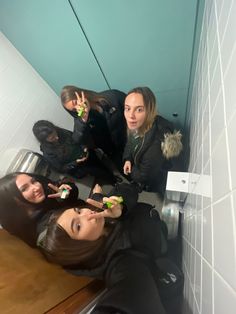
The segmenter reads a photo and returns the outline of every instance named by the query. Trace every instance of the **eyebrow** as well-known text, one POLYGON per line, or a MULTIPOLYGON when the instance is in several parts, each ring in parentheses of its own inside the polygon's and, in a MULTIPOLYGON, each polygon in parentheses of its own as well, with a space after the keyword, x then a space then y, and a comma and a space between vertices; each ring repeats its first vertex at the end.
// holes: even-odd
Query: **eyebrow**
POLYGON ((18 188, 20 191, 28 186, 26 185, 28 184, 24 184, 18 188))
MULTIPOLYGON (((146 107, 143 105, 138 105, 133 107, 136 108, 134 109, 141 107, 146 107)), ((125 106, 130 107, 132 107, 130 105, 126 104, 125 105, 125 106)))
POLYGON ((69 227, 71 227, 71 231, 74 233, 75 219, 74 217, 71 222, 71 226, 69 227))

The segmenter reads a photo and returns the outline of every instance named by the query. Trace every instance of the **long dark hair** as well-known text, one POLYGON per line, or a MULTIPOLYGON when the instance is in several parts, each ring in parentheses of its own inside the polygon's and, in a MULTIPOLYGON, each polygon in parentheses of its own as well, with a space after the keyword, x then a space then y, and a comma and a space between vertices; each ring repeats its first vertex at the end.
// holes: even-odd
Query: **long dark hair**
POLYGON ((49 121, 45 120, 38 120, 33 126, 32 130, 35 136, 40 143, 44 143, 48 141, 47 140, 48 136, 52 134, 55 130, 58 134, 58 132, 60 128, 54 125, 54 124, 49 121))
POLYGON ((21 174, 25 174, 30 176, 41 183, 43 187, 46 196, 49 193, 48 184, 51 181, 41 176, 32 174, 24 173, 20 173, 18 172, 9 174, 0 179, 0 223, 4 229, 5 229, 10 233, 20 238, 25 242, 31 246, 35 246, 36 244, 37 233, 36 230, 36 222, 30 217, 29 213, 33 212, 41 207, 42 209, 46 205, 47 201, 44 201, 45 204, 34 204, 24 199, 21 193, 18 189, 16 185, 16 177, 21 174))
MULTIPOLYGON (((106 234, 103 235, 98 239, 94 241, 80 240, 75 240, 71 238, 66 232, 57 222, 58 219, 64 211, 58 211, 51 216, 45 236, 40 246, 44 254, 48 261, 64 266, 70 267, 91 268, 95 266, 100 262, 100 258, 104 257, 102 253, 107 240, 106 234)), ((81 208, 85 207, 94 210, 96 209, 94 207, 81 200, 80 201, 76 208, 81 208)), ((111 226, 105 226, 105 230, 109 233, 111 229, 111 226)))

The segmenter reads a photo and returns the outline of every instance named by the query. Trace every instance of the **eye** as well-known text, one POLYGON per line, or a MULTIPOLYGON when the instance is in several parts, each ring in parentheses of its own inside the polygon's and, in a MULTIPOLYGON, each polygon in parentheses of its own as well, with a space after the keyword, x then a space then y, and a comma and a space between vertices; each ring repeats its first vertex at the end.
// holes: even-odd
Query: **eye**
POLYGON ((35 178, 32 178, 31 180, 31 184, 34 184, 38 182, 35 178))
POLYGON ((129 111, 129 109, 130 108, 126 107, 125 106, 124 111, 128 112, 126 111, 129 111))
POLYGON ((76 213, 80 214, 81 212, 80 208, 75 207, 74 210, 76 213))
POLYGON ((76 223, 76 228, 79 232, 81 226, 80 226, 79 222, 77 225, 76 223))
POLYGON ((139 113, 144 111, 144 108, 139 108, 138 107, 137 112, 139 112, 139 113))
POLYGON ((22 193, 26 191, 27 191, 27 187, 25 186, 20 188, 20 192, 22 193))

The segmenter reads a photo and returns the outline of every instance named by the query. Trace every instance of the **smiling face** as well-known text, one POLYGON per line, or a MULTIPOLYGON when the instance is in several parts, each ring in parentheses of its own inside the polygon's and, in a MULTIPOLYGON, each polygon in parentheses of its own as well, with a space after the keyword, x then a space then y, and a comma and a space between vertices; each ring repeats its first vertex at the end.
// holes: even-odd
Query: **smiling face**
POLYGON ((16 178, 16 185, 19 190, 24 198, 31 203, 37 204, 40 203, 45 200, 45 194, 42 186, 40 182, 37 181, 32 177, 28 175, 24 174, 19 174, 16 178))
POLYGON ((103 217, 96 219, 94 218, 89 220, 89 216, 94 212, 87 208, 83 208, 79 209, 75 208, 71 208, 64 211, 57 221, 57 224, 61 226, 67 233, 72 239, 79 240, 84 240, 93 241, 98 239, 103 233, 104 225, 105 221, 103 217))
POLYGON ((146 118, 146 110, 144 104, 143 97, 141 94, 137 93, 131 93, 126 97, 125 102, 124 114, 127 124, 128 129, 131 130, 138 130, 143 124, 146 118))

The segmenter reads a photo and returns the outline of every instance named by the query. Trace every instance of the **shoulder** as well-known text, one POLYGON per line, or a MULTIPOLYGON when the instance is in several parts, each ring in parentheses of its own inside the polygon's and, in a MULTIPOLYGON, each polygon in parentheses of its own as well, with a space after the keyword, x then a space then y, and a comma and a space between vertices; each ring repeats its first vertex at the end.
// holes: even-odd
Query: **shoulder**
POLYGON ((159 115, 157 115, 155 121, 154 120, 155 125, 159 128, 157 129, 164 129, 162 130, 166 129, 166 131, 173 132, 173 126, 172 122, 171 122, 159 115))
POLYGON ((119 90, 115 89, 110 89, 112 90, 107 90, 100 93, 104 98, 106 98, 110 99, 110 98, 114 100, 115 99, 120 101, 123 102, 126 96, 127 95, 123 92, 119 90))
POLYGON ((66 129, 60 128, 58 128, 57 131, 59 135, 60 137, 60 135, 63 136, 72 136, 73 133, 70 131, 66 129))

